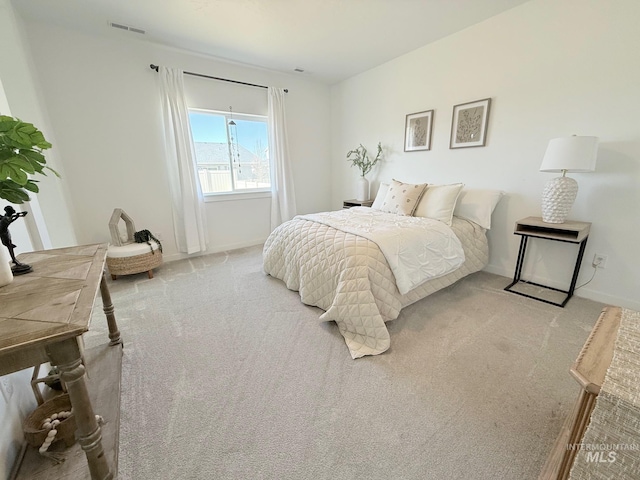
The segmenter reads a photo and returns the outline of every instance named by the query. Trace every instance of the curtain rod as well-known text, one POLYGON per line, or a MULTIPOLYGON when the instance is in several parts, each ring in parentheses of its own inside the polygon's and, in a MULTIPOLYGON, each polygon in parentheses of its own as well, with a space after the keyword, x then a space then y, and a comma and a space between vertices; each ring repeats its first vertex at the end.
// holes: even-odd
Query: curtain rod
MULTIPOLYGON (((192 72, 185 71, 182 73, 186 74, 199 77, 211 79, 228 82, 233 83, 261 88, 268 88, 267 86, 255 84, 228 79, 201 74, 192 72)), ((158 72, 159 66, 152 64, 150 64, 150 68, 158 72)), ((288 89, 284 89, 284 93, 288 93, 288 89)))

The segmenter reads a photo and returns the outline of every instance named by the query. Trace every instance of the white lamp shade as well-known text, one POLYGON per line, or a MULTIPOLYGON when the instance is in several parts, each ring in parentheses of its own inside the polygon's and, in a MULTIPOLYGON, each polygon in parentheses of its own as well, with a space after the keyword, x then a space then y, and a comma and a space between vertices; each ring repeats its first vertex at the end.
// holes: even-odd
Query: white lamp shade
POLYGON ((595 170, 598 144, 598 138, 593 136, 570 136, 550 140, 540 168, 540 172, 591 172, 595 170))

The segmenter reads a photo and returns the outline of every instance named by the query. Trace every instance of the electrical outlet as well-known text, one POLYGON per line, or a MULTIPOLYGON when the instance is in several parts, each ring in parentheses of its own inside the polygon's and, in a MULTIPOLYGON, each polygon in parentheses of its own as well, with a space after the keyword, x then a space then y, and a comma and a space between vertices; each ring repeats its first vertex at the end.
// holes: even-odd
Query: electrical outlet
POLYGON ((593 260, 592 265, 594 268, 605 268, 607 260, 607 256, 605 255, 596 253, 594 256, 593 260))

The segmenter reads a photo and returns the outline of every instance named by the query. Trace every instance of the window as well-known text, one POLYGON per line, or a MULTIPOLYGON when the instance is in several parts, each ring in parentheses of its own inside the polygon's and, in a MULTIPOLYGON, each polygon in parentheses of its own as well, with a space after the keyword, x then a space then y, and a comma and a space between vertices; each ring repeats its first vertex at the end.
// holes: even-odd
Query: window
POLYGON ((266 191, 270 189, 270 169, 267 126, 267 118, 263 116, 190 109, 189 116, 193 139, 200 183, 204 194, 237 193, 245 192, 266 191))

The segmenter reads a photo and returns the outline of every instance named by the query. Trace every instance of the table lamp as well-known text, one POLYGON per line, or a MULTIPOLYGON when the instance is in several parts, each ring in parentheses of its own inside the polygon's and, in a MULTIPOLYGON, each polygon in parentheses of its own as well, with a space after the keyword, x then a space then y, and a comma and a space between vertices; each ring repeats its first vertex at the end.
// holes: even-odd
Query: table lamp
POLYGON ((574 136, 558 138, 550 140, 540 168, 540 172, 562 172, 562 176, 551 179, 545 186, 542 197, 542 218, 545 223, 564 223, 570 211, 576 197, 578 189, 577 180, 566 176, 566 172, 591 172, 595 170, 598 138, 593 136, 578 136, 574 136))

